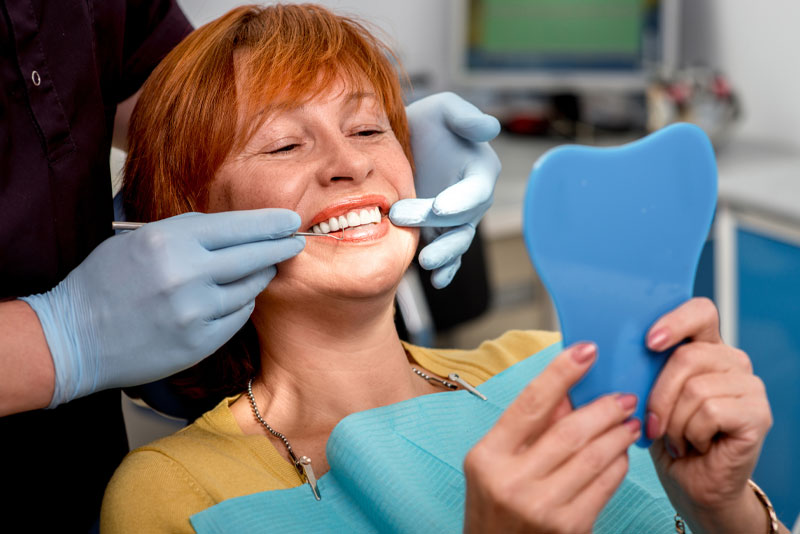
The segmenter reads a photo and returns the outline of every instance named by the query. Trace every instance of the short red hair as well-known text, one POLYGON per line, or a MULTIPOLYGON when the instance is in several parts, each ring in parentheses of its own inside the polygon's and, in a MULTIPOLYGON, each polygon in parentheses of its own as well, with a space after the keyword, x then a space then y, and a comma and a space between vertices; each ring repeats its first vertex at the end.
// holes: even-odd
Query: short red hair
MULTIPOLYGON (((124 171, 123 194, 126 216, 133 221, 154 221, 190 211, 205 211, 209 185, 229 154, 242 147, 267 116, 267 111, 301 104, 321 94, 340 78, 355 91, 372 91, 385 110, 393 132, 413 166, 397 58, 388 47, 354 19, 337 15, 322 7, 310 4, 241 7, 194 31, 161 62, 144 85, 130 122, 128 156, 124 171)), ((173 382, 181 396, 195 399, 194 415, 211 408, 222 396, 241 392, 260 365, 257 337, 250 321, 228 344, 198 365, 180 374, 173 382)))
POLYGON ((243 145, 266 117, 263 112, 301 104, 322 93, 339 78, 355 90, 372 89, 387 114, 389 122, 409 161, 413 163, 399 74, 399 62, 388 46, 371 34, 362 23, 313 4, 278 5, 268 6, 241 6, 190 34, 158 66, 145 84, 130 120, 128 157, 124 171, 123 199, 129 220, 152 221, 190 211, 204 211, 209 184, 229 154, 243 145), (238 124, 237 118, 247 117, 246 124, 238 124), (237 95, 237 77, 241 94, 237 95))

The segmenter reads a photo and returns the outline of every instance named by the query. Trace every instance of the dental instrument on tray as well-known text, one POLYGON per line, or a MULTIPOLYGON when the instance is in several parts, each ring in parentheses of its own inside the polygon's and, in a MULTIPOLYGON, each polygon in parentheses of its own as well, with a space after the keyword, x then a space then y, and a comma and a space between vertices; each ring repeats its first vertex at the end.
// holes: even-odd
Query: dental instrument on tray
MULTIPOLYGON (((139 222, 113 221, 112 224, 112 229, 115 230, 126 231, 135 230, 143 226, 148 223, 139 222)), ((293 236, 328 237, 337 240, 343 240, 343 236, 337 236, 330 234, 326 234, 310 232, 296 232, 291 235, 293 236)))

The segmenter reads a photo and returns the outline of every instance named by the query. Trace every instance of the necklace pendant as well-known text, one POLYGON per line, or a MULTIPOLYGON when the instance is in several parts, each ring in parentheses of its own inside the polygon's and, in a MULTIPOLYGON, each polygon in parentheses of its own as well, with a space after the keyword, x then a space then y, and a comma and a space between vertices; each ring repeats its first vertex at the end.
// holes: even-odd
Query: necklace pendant
POLYGON ((447 378, 457 383, 472 394, 476 396, 485 401, 487 400, 487 397, 481 393, 475 388, 457 374, 455 373, 450 373, 447 378))
POLYGON ((309 485, 316 500, 320 502, 321 498, 317 485, 317 480, 312 467, 310 458, 306 456, 302 456, 297 462, 302 470, 303 475, 309 485))

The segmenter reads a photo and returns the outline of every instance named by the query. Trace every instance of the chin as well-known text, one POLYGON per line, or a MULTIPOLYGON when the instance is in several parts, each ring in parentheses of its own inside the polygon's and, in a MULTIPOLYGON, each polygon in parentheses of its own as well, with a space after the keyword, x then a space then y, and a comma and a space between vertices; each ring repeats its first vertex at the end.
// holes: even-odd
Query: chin
POLYGON ((338 280, 331 293, 337 297, 343 298, 366 299, 373 297, 379 297, 395 291, 408 267, 408 262, 403 264, 390 266, 385 265, 379 269, 366 267, 349 269, 346 275, 338 280))
POLYGON ((416 252, 418 233, 416 229, 395 227, 380 243, 364 244, 347 244, 337 247, 335 243, 318 243, 319 247, 308 248, 315 243, 308 243, 305 252, 279 265, 277 275, 266 290, 270 295, 291 305, 295 303, 304 306, 311 302, 318 306, 320 299, 330 298, 334 300, 349 299, 361 300, 373 298, 384 298, 395 291, 416 252))
POLYGON ((384 295, 388 292, 394 292, 412 260, 416 250, 416 232, 410 232, 405 229, 396 229, 394 235, 378 246, 359 247, 358 245, 338 256, 337 261, 331 264, 331 288, 343 297, 362 298, 384 295))

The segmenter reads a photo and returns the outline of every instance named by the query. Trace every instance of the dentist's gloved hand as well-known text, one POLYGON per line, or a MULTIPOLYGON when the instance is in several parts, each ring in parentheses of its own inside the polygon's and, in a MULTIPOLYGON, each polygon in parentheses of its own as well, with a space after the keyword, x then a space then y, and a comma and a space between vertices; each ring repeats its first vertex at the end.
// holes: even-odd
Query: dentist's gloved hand
POLYGON ((35 311, 42 325, 54 362, 56 379, 51 407, 105 388, 135 385, 161 378, 189 367, 212 353, 234 335, 247 320, 254 308, 254 299, 276 275, 276 264, 298 254, 306 244, 303 237, 289 237, 300 225, 300 217, 291 211, 278 208, 210 214, 190 213, 148 224, 138 230, 112 237, 102 243, 54 289, 46 293, 24 298, 35 311))
POLYGON ((416 101, 406 108, 416 169, 415 183, 417 199, 400 200, 392 206, 389 217, 394 225, 423 227, 423 237, 433 241, 420 251, 419 262, 422 267, 433 271, 431 279, 433 285, 439 289, 448 285, 460 266, 462 254, 468 249, 475 235, 475 227, 492 203, 494 187, 501 168, 500 161, 488 142, 499 133, 500 125, 494 117, 485 114, 453 93, 441 93, 416 101), (443 228, 452 228, 443 233, 443 228))

